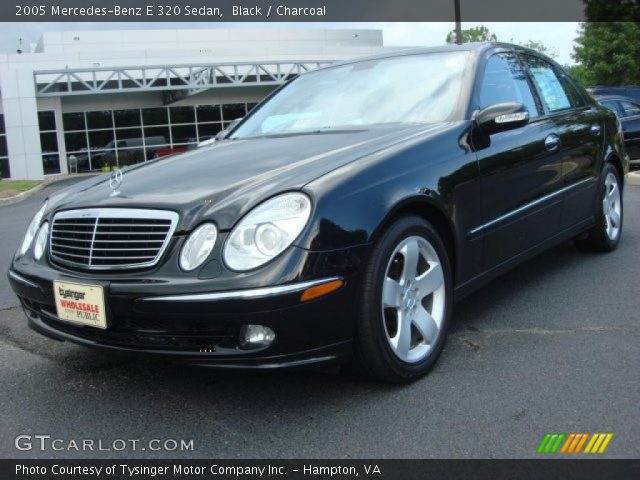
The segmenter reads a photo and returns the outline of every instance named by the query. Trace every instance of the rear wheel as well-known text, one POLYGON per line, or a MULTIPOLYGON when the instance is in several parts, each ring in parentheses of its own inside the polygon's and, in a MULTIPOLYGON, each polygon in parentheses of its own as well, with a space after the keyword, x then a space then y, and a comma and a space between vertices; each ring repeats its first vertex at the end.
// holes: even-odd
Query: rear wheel
POLYGON ((586 237, 577 239, 576 246, 582 250, 588 250, 602 252, 609 252, 615 249, 619 243, 622 231, 623 217, 622 184, 616 169, 612 164, 607 163, 603 169, 595 210, 596 225, 586 234, 586 237))
POLYGON ((387 230, 375 247, 368 265, 363 285, 356 343, 356 361, 361 372, 380 380, 398 383, 412 381, 427 373, 434 364, 443 348, 449 323, 451 308, 451 271, 446 249, 436 231, 430 224, 420 217, 408 216, 397 221, 387 230))

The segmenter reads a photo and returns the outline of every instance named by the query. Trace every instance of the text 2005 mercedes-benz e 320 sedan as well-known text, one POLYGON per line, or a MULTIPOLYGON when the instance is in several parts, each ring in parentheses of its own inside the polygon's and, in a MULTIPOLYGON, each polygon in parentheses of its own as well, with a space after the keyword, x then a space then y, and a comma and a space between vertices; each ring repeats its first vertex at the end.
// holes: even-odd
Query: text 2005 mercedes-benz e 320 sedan
POLYGON ((102 348, 153 353, 201 365, 254 368, 294 366, 339 360, 353 363, 365 374, 391 382, 411 381, 427 372, 441 352, 452 316, 452 302, 503 271, 557 243, 574 237, 579 247, 602 251, 614 250, 620 239, 623 219, 622 188, 628 165, 616 116, 600 106, 553 61, 528 49, 493 43, 406 51, 333 65, 296 78, 270 96, 215 144, 90 180, 49 197, 31 223, 8 274, 13 288, 20 298, 32 329, 53 338, 102 348))

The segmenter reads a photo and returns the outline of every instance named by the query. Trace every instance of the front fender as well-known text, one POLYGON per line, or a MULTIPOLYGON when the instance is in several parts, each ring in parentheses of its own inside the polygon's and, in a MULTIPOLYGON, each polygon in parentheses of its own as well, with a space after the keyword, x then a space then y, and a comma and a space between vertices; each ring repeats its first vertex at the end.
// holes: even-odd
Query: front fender
MULTIPOLYGON (((337 169, 308 184, 303 188, 314 198, 314 211, 311 223, 296 243, 299 247, 311 250, 332 250, 372 243, 396 215, 409 211, 429 218, 430 212, 438 212, 450 230, 455 251, 466 257, 470 252, 466 232, 481 222, 480 184, 475 153, 465 149, 460 140, 469 127, 465 123, 435 139, 416 141, 411 145, 379 153, 337 169)), ((467 267, 475 271, 479 265, 466 262, 467 267)), ((476 259, 482 256, 474 245, 476 259)))

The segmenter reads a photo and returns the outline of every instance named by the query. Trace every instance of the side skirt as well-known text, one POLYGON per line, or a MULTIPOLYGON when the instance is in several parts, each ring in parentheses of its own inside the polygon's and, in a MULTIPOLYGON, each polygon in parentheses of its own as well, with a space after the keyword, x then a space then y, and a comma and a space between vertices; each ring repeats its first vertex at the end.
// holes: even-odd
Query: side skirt
POLYGON ((589 218, 549 238, 535 246, 490 269, 455 287, 454 292, 454 301, 456 302, 461 300, 482 286, 504 273, 512 269, 522 263, 557 245, 562 243, 586 231, 594 225, 594 218, 589 218))

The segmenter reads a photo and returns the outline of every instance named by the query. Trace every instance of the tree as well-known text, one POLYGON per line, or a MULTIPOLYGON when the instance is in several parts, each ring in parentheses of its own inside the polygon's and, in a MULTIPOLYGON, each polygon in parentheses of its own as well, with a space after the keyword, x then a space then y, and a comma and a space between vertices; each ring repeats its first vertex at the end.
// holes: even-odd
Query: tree
POLYGON ((573 65, 564 65, 563 67, 565 71, 566 71, 585 88, 594 85, 590 80, 588 72, 584 65, 578 64, 573 65))
POLYGON ((540 41, 529 40, 527 41, 518 43, 522 46, 534 50, 535 50, 552 58, 556 58, 558 56, 555 50, 548 48, 544 43, 540 41))
POLYGON ((605 85, 614 86, 640 84, 640 22, 640 0, 584 0, 587 23, 582 23, 572 57, 579 64, 570 68, 571 72, 577 80, 586 85, 605 85))
POLYGON ((583 68, 580 80, 591 85, 602 85, 615 86, 640 84, 640 24, 633 22, 587 22, 580 25, 581 29, 572 56, 583 68))
MULTIPOLYGON (((491 33, 487 27, 483 25, 462 30, 462 42, 465 43, 476 42, 493 41, 497 41, 497 38, 495 34, 491 33)), ((450 44, 456 43, 456 34, 455 30, 450 31, 446 38, 446 42, 450 44)))
POLYGON ((640 0, 583 0, 585 7, 585 15, 588 22, 636 22, 640 21, 640 0))

